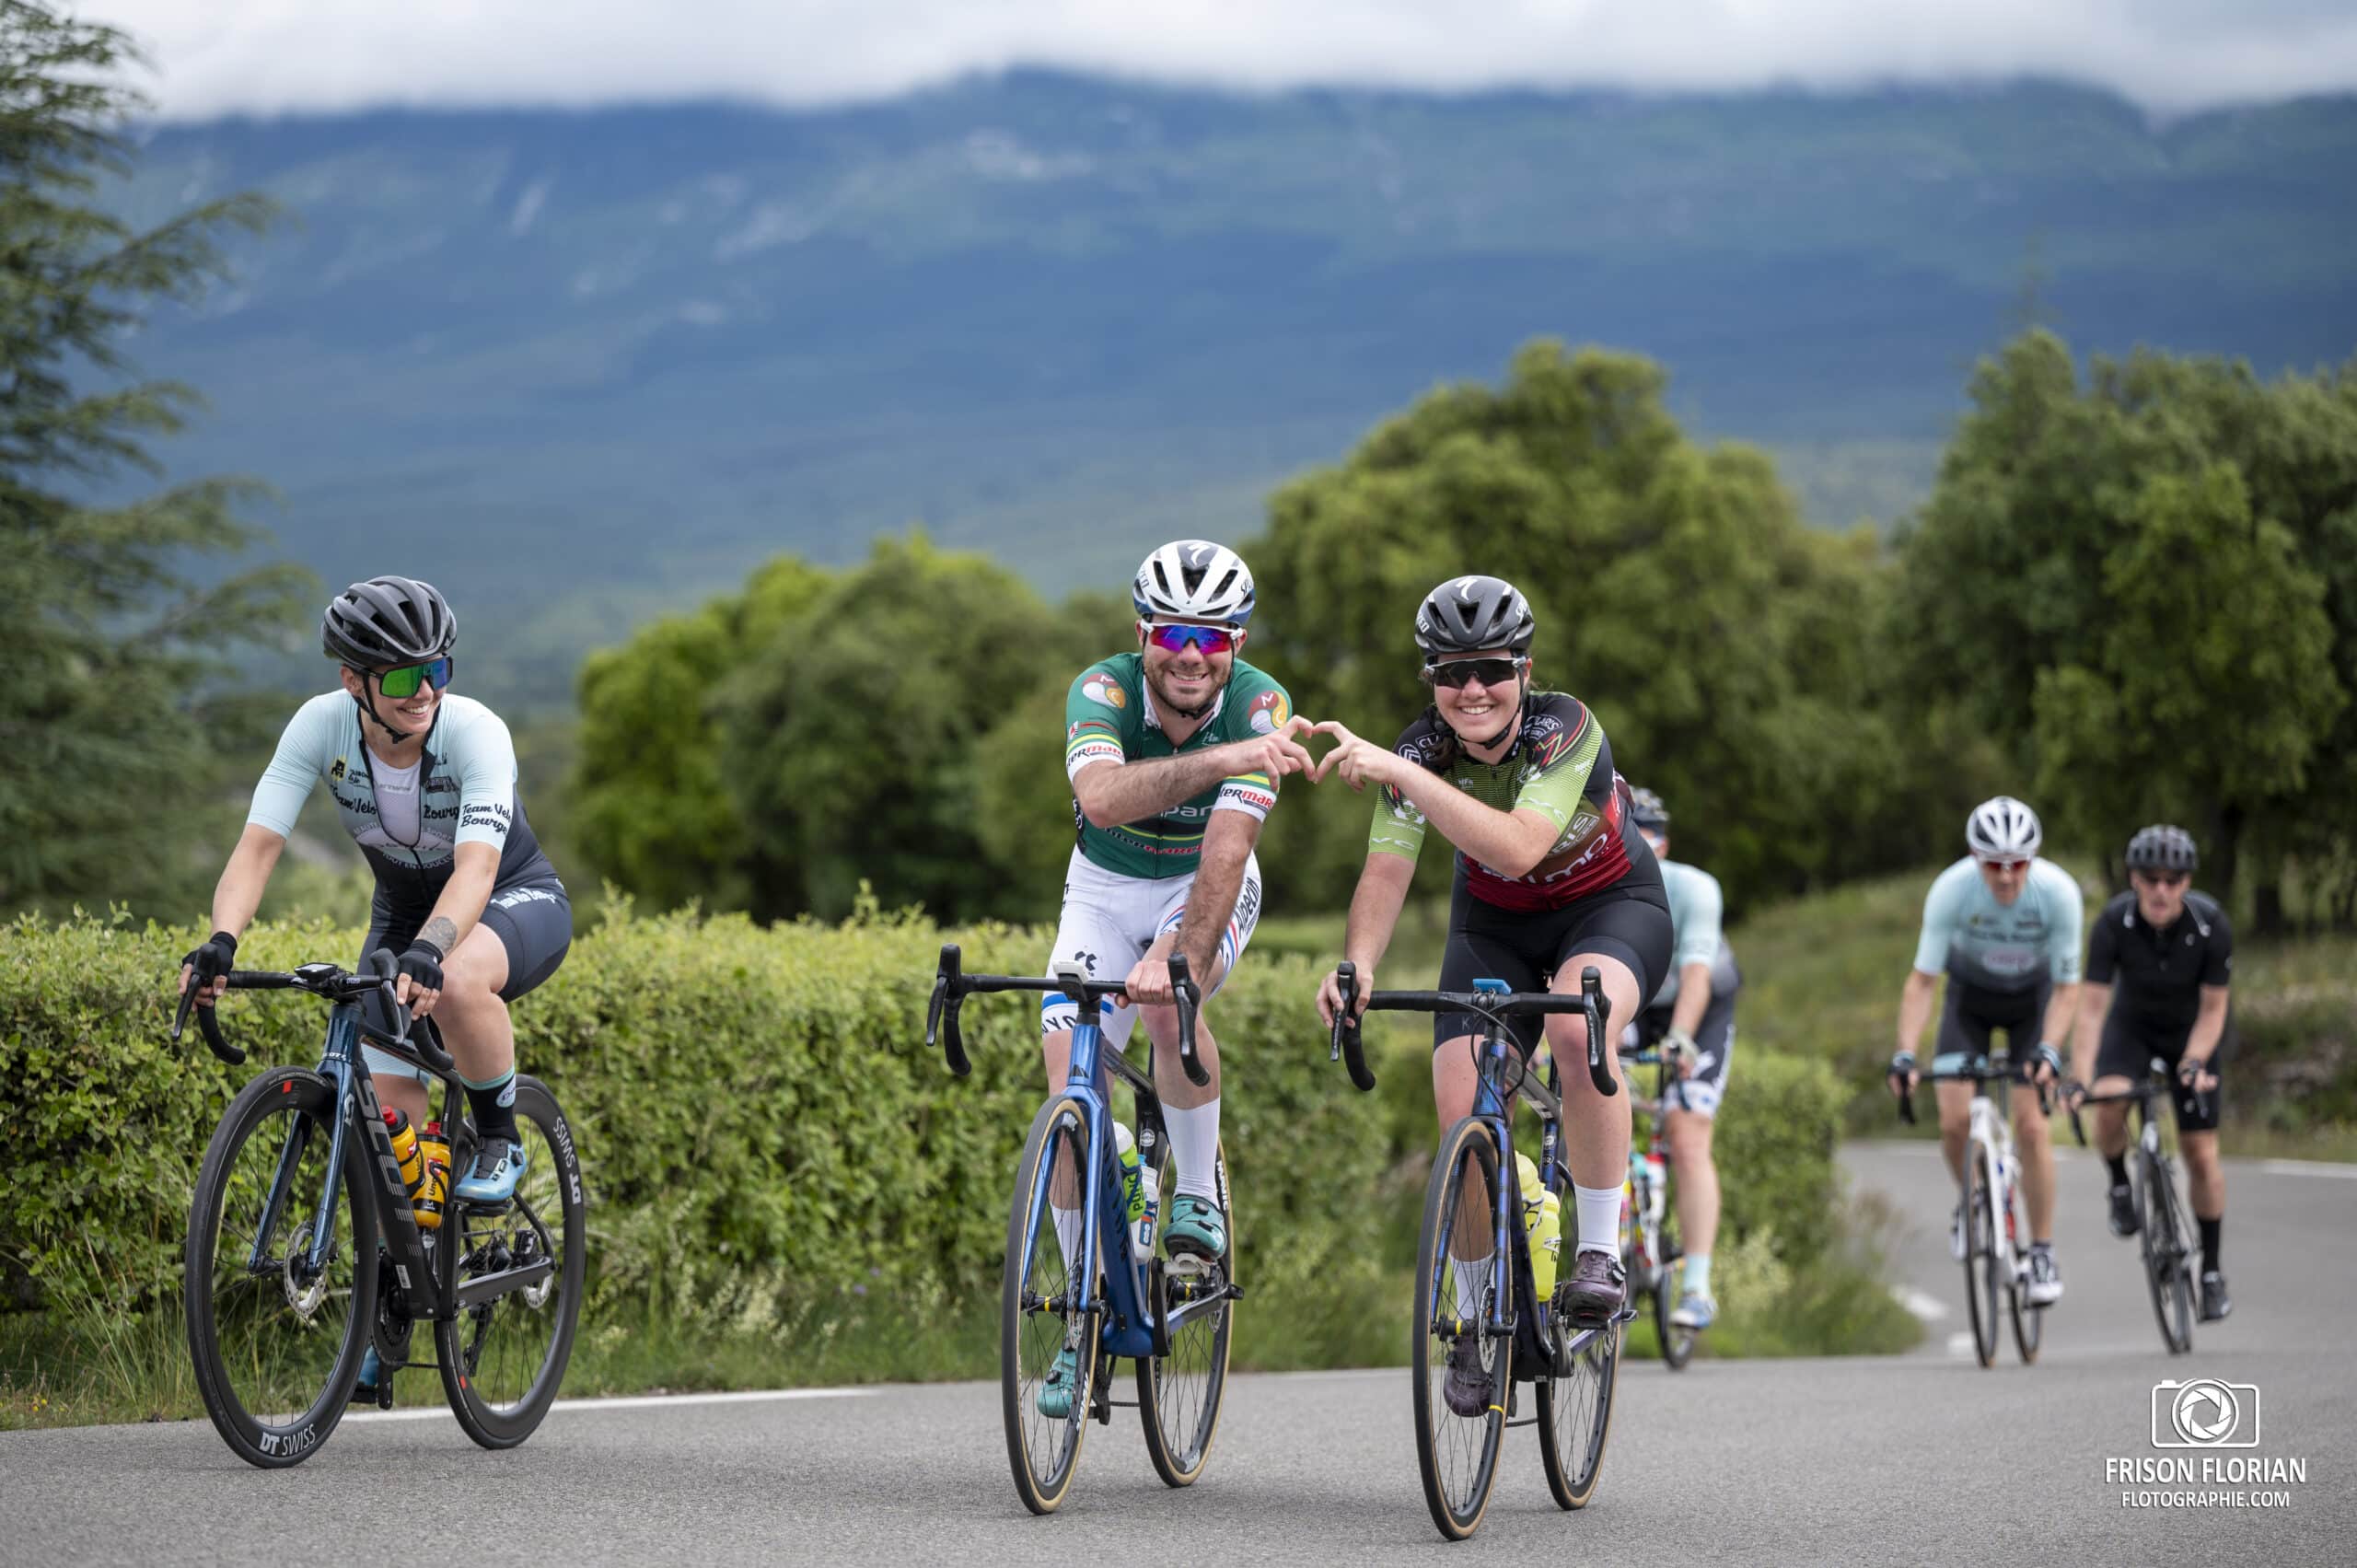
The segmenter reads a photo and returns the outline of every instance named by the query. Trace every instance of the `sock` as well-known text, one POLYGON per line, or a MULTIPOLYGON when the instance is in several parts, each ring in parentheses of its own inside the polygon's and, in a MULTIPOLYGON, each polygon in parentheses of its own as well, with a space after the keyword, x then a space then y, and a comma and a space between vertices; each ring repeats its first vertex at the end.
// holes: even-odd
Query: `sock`
POLYGON ((1574 1183, 1573 1190, 1576 1198, 1577 1251, 1595 1251, 1617 1258, 1619 1254, 1619 1234, 1623 1195, 1621 1188, 1590 1189, 1574 1183))
POLYGON ((1689 1254, 1686 1257, 1683 1287, 1685 1293, 1707 1297, 1710 1293, 1711 1257, 1706 1254, 1689 1254))
POLYGON ((1050 1207, 1057 1237, 1067 1275, 1078 1267, 1086 1213, 1080 1209, 1067 1209, 1054 1205, 1051 1201, 1050 1207))
POLYGON ((2052 1249, 2052 1243, 2050 1239, 2040 1240, 2033 1239, 2031 1246, 2032 1254, 2044 1253, 2050 1254, 2052 1249))
POLYGON ((1162 1114, 1175 1160, 1175 1187, 1177 1193, 1195 1196, 1216 1204, 1217 1195, 1214 1175, 1219 1145, 1220 1101, 1216 1096, 1200 1107, 1182 1109, 1165 1104, 1162 1114))
POLYGON ((2206 1273, 2219 1272, 2223 1217, 2206 1218, 2197 1216, 2202 1256, 2202 1272, 2206 1273))
POLYGON ((464 1079, 470 1111, 479 1135, 486 1139, 495 1133, 513 1139, 517 1135, 513 1108, 515 1098, 515 1074, 512 1068, 496 1079, 480 1085, 464 1079))
POLYGON ((2131 1185, 2124 1155, 2117 1156, 2106 1156, 2106 1162, 2109 1171, 2112 1187, 2123 1188, 2131 1185))
POLYGON ((1487 1287, 1492 1265, 1491 1254, 1477 1260, 1452 1260, 1457 1288, 1457 1316, 1471 1319, 1480 1312, 1483 1294, 1487 1287))

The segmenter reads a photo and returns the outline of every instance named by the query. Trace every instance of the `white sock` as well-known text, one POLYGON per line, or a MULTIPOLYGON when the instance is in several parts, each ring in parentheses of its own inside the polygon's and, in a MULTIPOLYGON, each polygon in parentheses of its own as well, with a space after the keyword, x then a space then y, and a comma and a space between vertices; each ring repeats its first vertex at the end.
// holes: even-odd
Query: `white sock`
POLYGON ((1164 1105, 1163 1113, 1166 1130, 1175 1159, 1175 1187, 1178 1193, 1199 1197, 1216 1205, 1218 1196, 1214 1176, 1220 1140, 1220 1099, 1216 1096, 1202 1105, 1186 1109, 1164 1105))
POLYGON ((1086 1211, 1079 1209, 1066 1209, 1053 1204, 1051 1200, 1051 1207, 1053 1223, 1067 1275, 1079 1266, 1086 1211))
POLYGON ((1457 1313, 1458 1317, 1470 1319, 1479 1316, 1481 1311, 1483 1295, 1489 1283, 1493 1255, 1486 1255, 1480 1259, 1470 1260, 1452 1259, 1457 1287, 1457 1313))
POLYGON ((1619 1252, 1620 1225, 1623 1196, 1621 1188, 1591 1189, 1574 1184, 1577 1212, 1577 1251, 1597 1251, 1616 1258, 1619 1252))

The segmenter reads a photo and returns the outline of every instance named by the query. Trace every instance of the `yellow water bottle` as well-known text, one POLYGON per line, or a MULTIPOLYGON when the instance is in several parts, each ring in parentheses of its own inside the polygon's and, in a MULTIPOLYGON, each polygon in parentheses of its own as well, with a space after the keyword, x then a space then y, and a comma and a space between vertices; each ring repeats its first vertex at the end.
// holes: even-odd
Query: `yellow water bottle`
POLYGON ((384 1109, 382 1114, 405 1188, 413 1201, 424 1174, 424 1162, 417 1137, 405 1113, 398 1109, 384 1109))
POLYGON ((419 1143, 424 1169, 421 1185, 412 1191, 412 1201, 419 1226, 425 1230, 437 1230, 442 1222, 449 1188, 450 1146, 437 1120, 427 1123, 419 1143))
POLYGON ((1557 1274, 1561 1237, 1561 1207, 1559 1195, 1541 1186, 1537 1166, 1527 1156, 1516 1155, 1516 1161, 1534 1286, 1538 1300, 1543 1303, 1550 1299, 1557 1274))

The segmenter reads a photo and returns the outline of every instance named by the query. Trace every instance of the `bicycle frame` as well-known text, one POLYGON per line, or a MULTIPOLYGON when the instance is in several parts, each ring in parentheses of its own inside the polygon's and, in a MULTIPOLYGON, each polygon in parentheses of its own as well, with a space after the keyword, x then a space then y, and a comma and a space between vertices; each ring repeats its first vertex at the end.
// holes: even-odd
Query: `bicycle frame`
POLYGON ((1651 1099, 1631 1095, 1631 1109, 1649 1116, 1649 1131, 1645 1154, 1641 1156, 1632 1145, 1630 1170, 1624 1190, 1629 1232, 1633 1239, 1638 1267, 1630 1268, 1632 1288, 1651 1288, 1657 1272, 1670 1261, 1663 1257, 1662 1219, 1669 1205, 1666 1179, 1656 1195, 1645 1164, 1646 1155, 1659 1159, 1666 1178, 1676 1163, 1666 1133, 1666 1114, 1673 1093, 1680 1109, 1687 1109, 1683 1079, 1669 1078, 1670 1060, 1648 1050, 1623 1060, 1624 1070, 1651 1065, 1657 1068, 1656 1093, 1651 1099))

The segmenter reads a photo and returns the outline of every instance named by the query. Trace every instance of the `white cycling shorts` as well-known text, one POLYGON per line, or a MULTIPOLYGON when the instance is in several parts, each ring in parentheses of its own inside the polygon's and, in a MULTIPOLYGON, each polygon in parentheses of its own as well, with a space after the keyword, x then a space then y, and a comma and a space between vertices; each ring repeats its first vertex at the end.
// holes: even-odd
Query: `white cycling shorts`
MULTIPOLYGON (((1180 927, 1195 875, 1154 880, 1122 876, 1095 865, 1075 847, 1069 862, 1058 932, 1049 962, 1077 961, 1095 979, 1124 979, 1159 936, 1180 927)), ((1258 922, 1263 890, 1256 857, 1248 856, 1237 898, 1220 942, 1221 981, 1235 970, 1258 922)), ((1110 1049, 1124 1049, 1136 1016, 1135 1006, 1116 1008, 1108 998, 1100 1003, 1099 1026, 1110 1049)), ((1042 1035, 1074 1028, 1079 1016, 1075 1002, 1060 992, 1044 995, 1041 1012, 1042 1035)))

